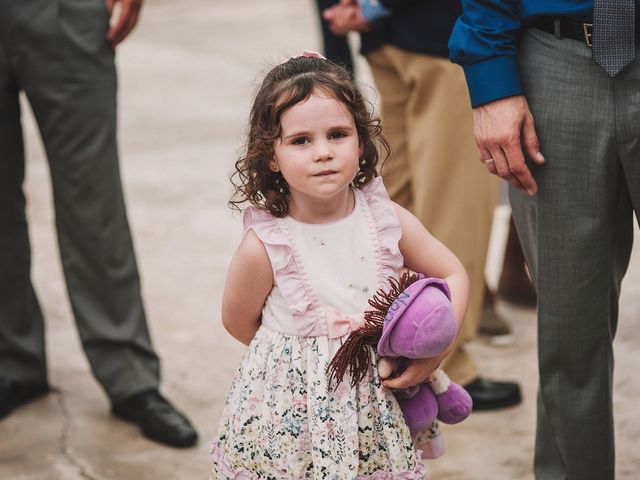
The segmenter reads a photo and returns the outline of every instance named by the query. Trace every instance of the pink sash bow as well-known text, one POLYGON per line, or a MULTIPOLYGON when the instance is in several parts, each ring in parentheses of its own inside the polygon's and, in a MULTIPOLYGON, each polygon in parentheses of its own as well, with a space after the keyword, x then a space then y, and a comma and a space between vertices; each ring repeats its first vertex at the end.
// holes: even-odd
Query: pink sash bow
POLYGON ((364 322, 364 318, 360 317, 355 317, 337 312, 331 311, 327 313, 327 336, 332 339, 339 338, 361 327, 364 322))

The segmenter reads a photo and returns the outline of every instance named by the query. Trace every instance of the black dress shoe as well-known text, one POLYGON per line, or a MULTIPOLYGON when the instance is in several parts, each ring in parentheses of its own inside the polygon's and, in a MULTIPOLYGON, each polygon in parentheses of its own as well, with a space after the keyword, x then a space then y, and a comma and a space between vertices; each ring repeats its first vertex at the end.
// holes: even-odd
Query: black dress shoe
POLYGON ((120 418, 138 425, 145 436, 150 439, 169 446, 181 448, 193 446, 196 442, 198 435, 186 417, 175 409, 157 390, 148 390, 132 396, 111 406, 113 415, 120 418))
POLYGON ((473 402, 473 410, 490 410, 504 408, 519 404, 522 400, 519 385, 513 382, 501 382, 495 381, 482 377, 478 377, 471 382, 463 386, 472 398, 473 402))
POLYGON ((6 417, 16 408, 49 392, 49 385, 45 382, 22 382, 0 378, 0 419, 6 417))

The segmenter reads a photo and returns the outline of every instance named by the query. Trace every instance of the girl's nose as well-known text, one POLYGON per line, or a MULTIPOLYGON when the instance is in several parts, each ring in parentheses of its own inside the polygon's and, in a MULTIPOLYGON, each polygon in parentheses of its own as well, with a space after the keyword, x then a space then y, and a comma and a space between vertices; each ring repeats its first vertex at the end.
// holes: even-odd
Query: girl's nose
POLYGON ((316 148, 314 152, 314 161, 325 161, 332 158, 333 156, 332 150, 328 144, 324 142, 316 144, 316 148))

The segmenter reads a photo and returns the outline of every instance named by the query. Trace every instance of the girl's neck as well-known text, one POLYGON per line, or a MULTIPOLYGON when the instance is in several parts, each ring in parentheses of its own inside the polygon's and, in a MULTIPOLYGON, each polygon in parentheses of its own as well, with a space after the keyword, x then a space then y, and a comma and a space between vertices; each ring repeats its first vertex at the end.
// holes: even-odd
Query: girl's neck
POLYGON ((293 194, 289 200, 289 216, 295 220, 302 223, 313 224, 322 224, 336 222, 348 216, 353 210, 355 206, 355 195, 351 188, 348 188, 344 194, 321 202, 316 199, 293 194))

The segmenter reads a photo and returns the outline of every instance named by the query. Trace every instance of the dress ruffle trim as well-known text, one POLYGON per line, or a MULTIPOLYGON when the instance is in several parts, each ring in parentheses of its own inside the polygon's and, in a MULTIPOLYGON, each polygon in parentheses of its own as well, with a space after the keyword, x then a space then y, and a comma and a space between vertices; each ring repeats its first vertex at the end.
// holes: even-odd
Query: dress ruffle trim
MULTIPOLYGON (((245 469, 238 470, 231 467, 222 450, 216 445, 212 445, 211 453, 213 461, 221 473, 230 479, 237 480, 259 480, 259 476, 245 469)), ((379 471, 369 475, 358 475, 356 480, 424 480, 425 476, 425 469, 424 465, 421 461, 417 461, 416 467, 414 471, 400 472, 389 472, 379 471)), ((416 457, 421 458, 421 453, 418 449, 416 457)))
POLYGON ((259 480, 259 477, 246 469, 239 470, 233 469, 225 457, 223 451, 216 445, 212 445, 211 453, 213 462, 216 464, 220 472, 228 478, 235 480, 259 480))
MULTIPOLYGON (((277 253, 271 259, 274 270, 274 275, 279 288, 294 317, 318 316, 317 301, 309 286, 303 265, 283 221, 274 217, 269 212, 250 205, 245 211, 243 217, 244 230, 253 229, 261 241, 270 247, 271 251, 277 253)), ((298 333, 303 336, 315 336, 324 332, 317 331, 319 323, 317 317, 315 322, 299 322, 300 326, 309 325, 312 331, 304 331, 298 333)))
POLYGON ((377 249, 379 272, 379 280, 384 286, 389 277, 397 278, 397 272, 402 268, 404 261, 399 248, 399 242, 403 234, 397 214, 385 188, 381 177, 376 177, 367 185, 360 190, 355 190, 360 198, 368 218, 375 230, 371 232, 378 245, 377 249))
MULTIPOLYGON (((318 301, 311 288, 304 265, 283 219, 275 218, 268 212, 254 206, 250 206, 244 211, 243 222, 244 230, 253 229, 261 241, 275 254, 271 259, 277 284, 294 317, 316 317, 314 322, 298 322, 301 328, 305 326, 305 330, 297 333, 302 336, 312 336, 323 335, 327 333, 323 327, 326 323, 322 309, 318 308, 318 301)), ((402 233, 397 215, 384 186, 381 177, 376 177, 367 185, 361 189, 354 189, 357 200, 361 205, 370 228, 370 233, 375 249, 378 280, 380 288, 386 285, 389 277, 397 277, 397 272, 402 268, 404 261, 399 249, 399 243, 402 233)))

